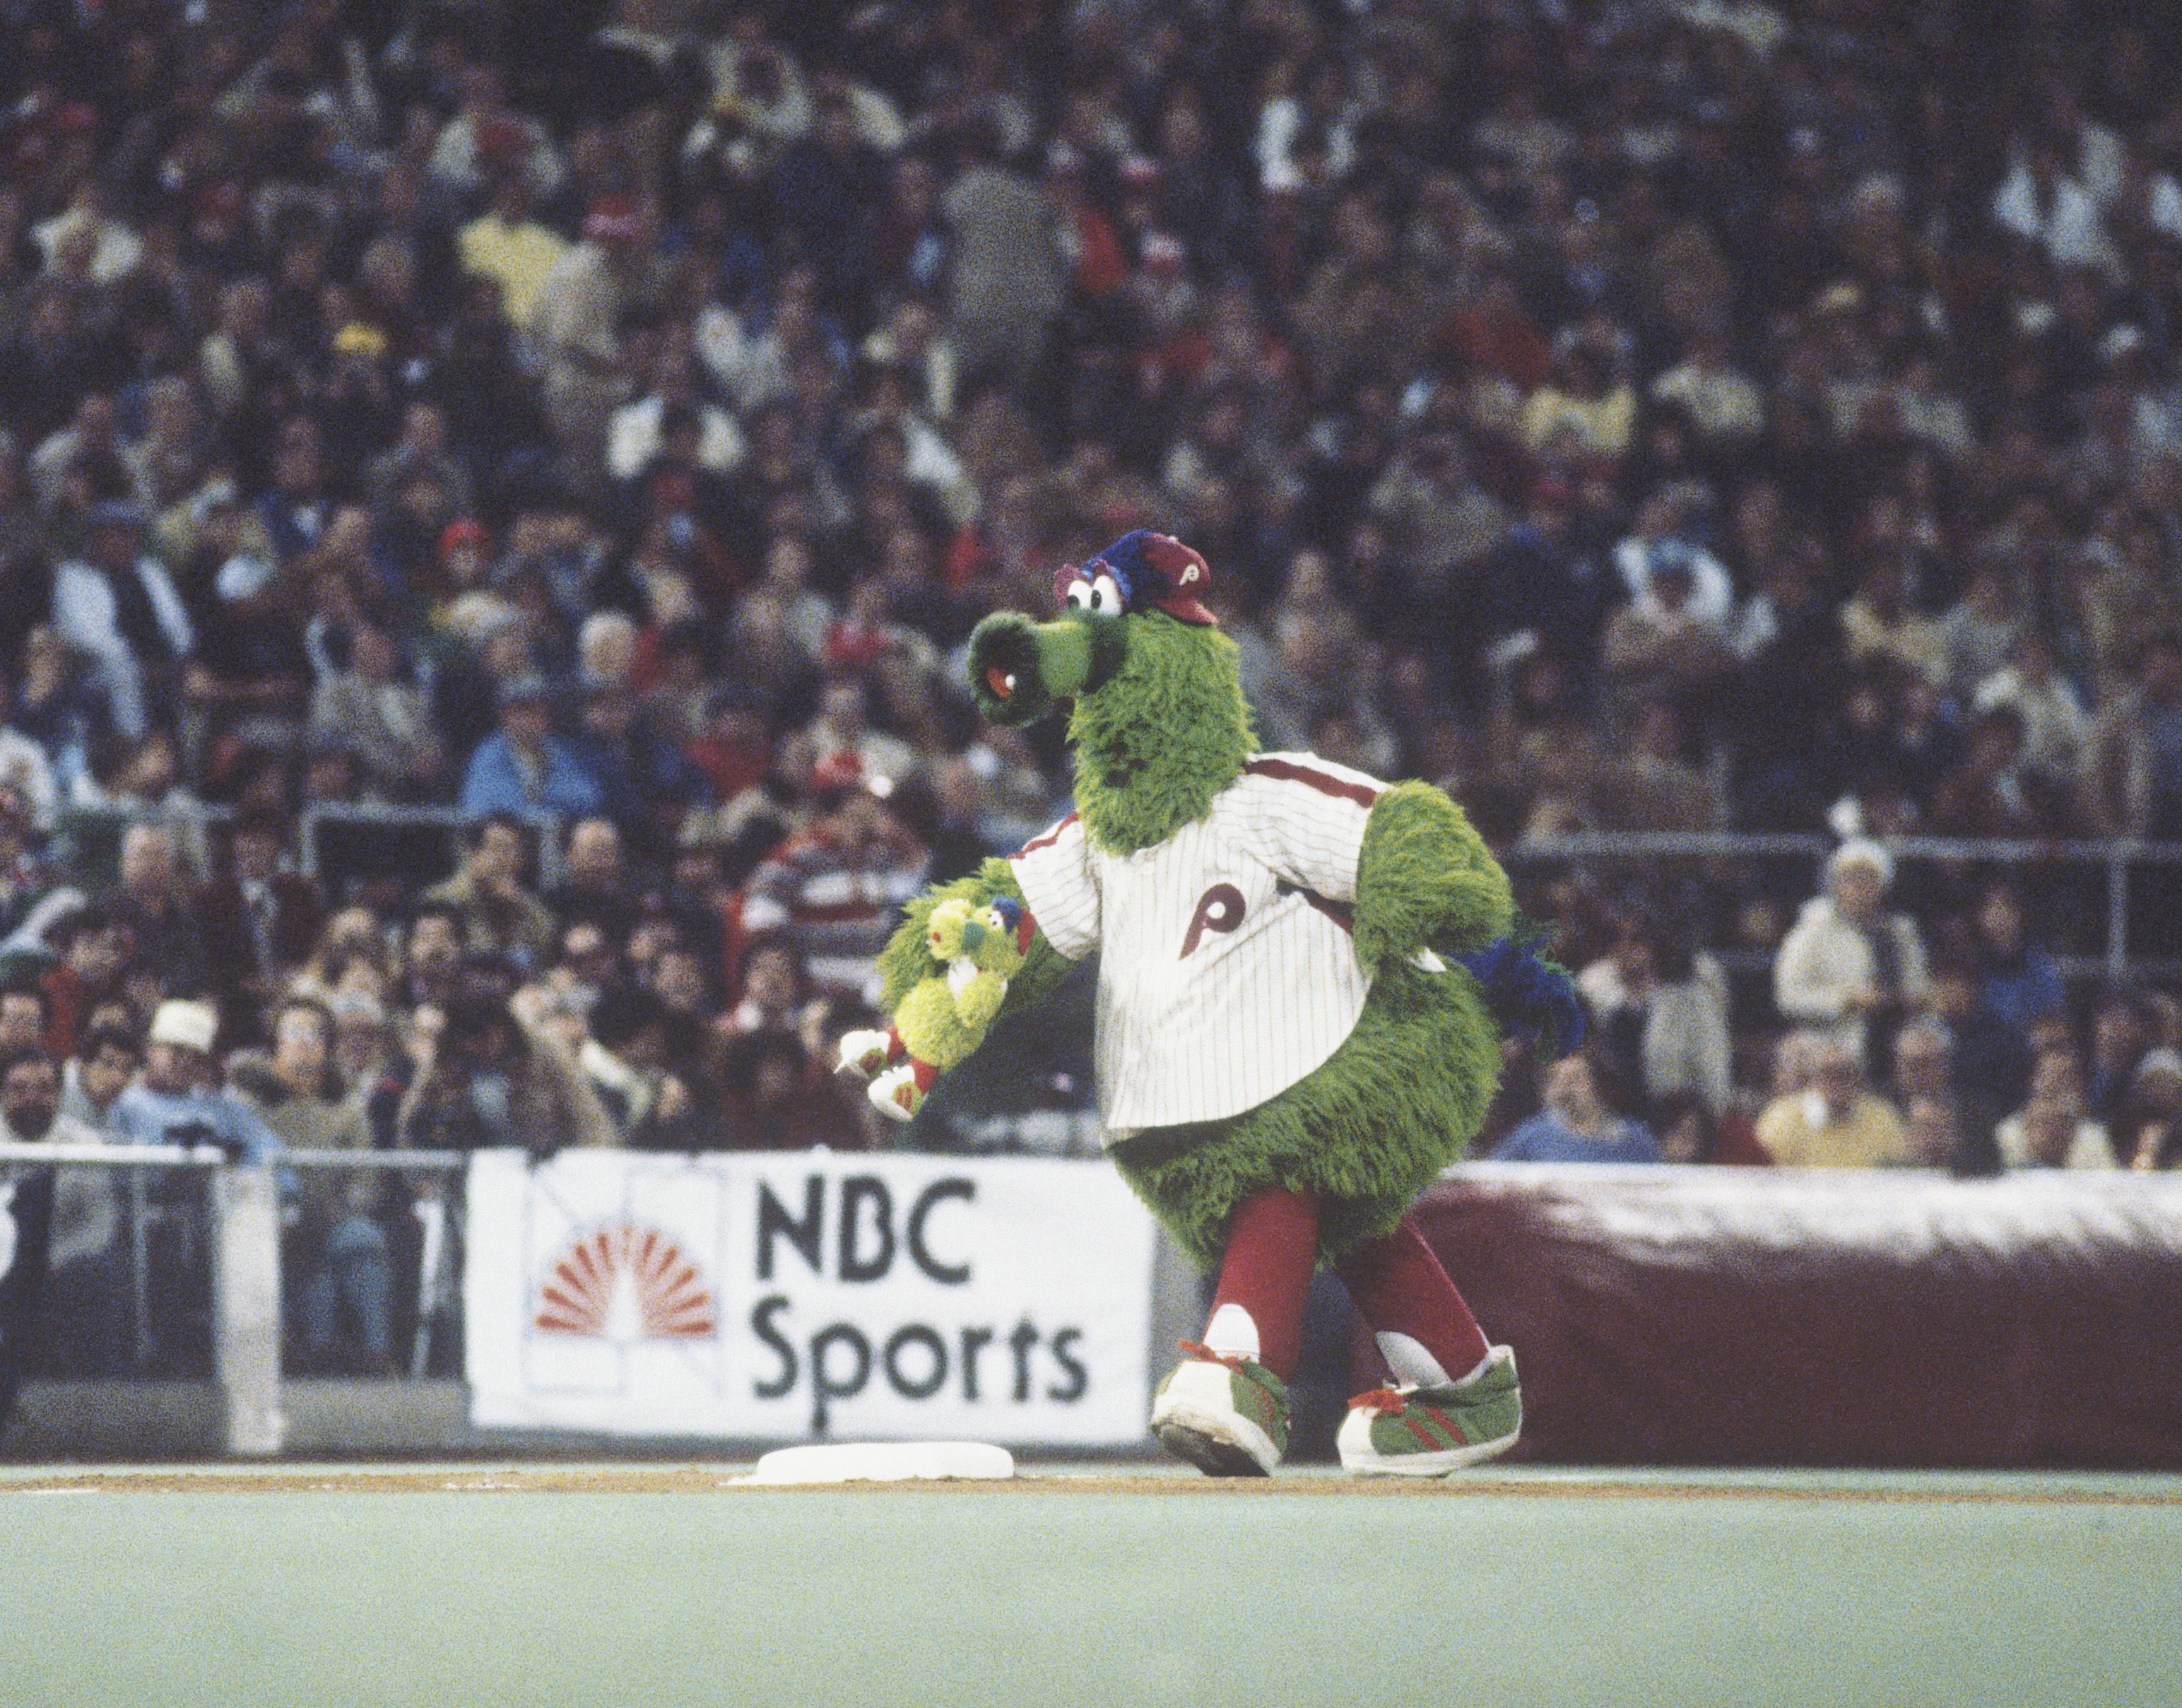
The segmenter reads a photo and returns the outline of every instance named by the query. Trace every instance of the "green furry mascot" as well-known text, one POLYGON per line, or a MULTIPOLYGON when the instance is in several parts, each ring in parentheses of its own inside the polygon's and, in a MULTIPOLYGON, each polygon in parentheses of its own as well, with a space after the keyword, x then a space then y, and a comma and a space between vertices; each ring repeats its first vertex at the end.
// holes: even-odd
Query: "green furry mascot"
POLYGON ((920 898, 883 955, 883 1003, 894 1026, 845 1040, 842 1066, 871 1080, 873 1101, 900 1119, 914 1115, 935 1076, 976 1049, 994 1018, 1038 1002, 1075 960, 1099 952, 1095 1063, 1110 1156, 1191 1255, 1221 1273, 1211 1321, 1156 1395, 1151 1425, 1167 1448, 1213 1475, 1266 1474, 1285 1450, 1304 1295, 1321 1258, 1338 1272, 1376 1336, 1395 1384, 1354 1400, 1339 1436, 1343 1466, 1360 1473, 1438 1475, 1504 1452, 1520 1430, 1520 1395, 1509 1349, 1492 1346, 1406 1213, 1415 1196, 1476 1134, 1498 1082, 1504 1026, 1573 1044, 1581 1017, 1567 977, 1520 946, 1507 878, 1454 803, 1421 782, 1388 785, 1308 754, 1258 754, 1230 642, 1201 602, 1210 570, 1198 553, 1170 537, 1137 530, 1058 580, 1066 609, 1054 623, 1000 613, 982 622, 970 642, 972 692, 989 720, 1022 725, 1070 701, 1077 811, 1011 857, 920 898))

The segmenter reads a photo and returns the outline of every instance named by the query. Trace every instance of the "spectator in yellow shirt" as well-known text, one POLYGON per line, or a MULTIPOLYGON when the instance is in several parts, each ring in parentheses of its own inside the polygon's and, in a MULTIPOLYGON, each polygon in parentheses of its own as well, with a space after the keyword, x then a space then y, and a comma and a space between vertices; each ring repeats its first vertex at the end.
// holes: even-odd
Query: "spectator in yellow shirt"
POLYGON ((528 326, 536 292, 545 278, 571 246, 557 231, 531 217, 532 192, 527 171, 519 159, 498 171, 488 210, 461 228, 457 240, 462 269, 492 280, 500 286, 507 319, 518 329, 528 326))
POLYGON ((1856 594, 1841 610, 1840 624, 1852 660, 1861 663, 1877 658, 1897 664, 1936 686, 1944 684, 1949 673, 1946 640, 1940 625, 1915 609, 1911 603, 1908 561, 1902 547, 1880 547, 1860 580, 1856 594))
POLYGON ((1913 1161, 1902 1118, 1890 1102, 1867 1089, 1860 1056, 1852 1044, 1830 1038, 1816 1047, 1809 1083, 1803 1090, 1775 1099, 1759 1116, 1756 1134, 1777 1163, 1790 1167, 1862 1167, 1907 1165, 1913 1161))
POLYGON ((1548 382, 1531 395, 1524 408, 1521 427, 1526 445, 1541 456, 1554 450, 1575 458, 1619 458, 1628 450, 1634 432, 1637 399, 1628 384, 1612 376, 1607 357, 1585 343, 1576 342, 1560 352, 1548 382))

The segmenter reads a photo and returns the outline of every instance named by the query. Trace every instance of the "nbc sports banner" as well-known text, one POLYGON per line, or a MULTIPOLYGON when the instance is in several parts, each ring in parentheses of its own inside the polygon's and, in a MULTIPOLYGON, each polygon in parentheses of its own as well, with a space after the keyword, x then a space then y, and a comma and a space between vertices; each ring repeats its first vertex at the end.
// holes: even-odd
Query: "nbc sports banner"
POLYGON ((967 1438, 1005 1444, 1103 1445, 1143 1438, 1154 1242, 1151 1220, 1111 1168, 1100 1162, 784 1153, 677 1156, 585 1149, 534 1166, 519 1151, 479 1152, 468 1172, 465 1295, 467 1371, 476 1425, 756 1439, 967 1438))

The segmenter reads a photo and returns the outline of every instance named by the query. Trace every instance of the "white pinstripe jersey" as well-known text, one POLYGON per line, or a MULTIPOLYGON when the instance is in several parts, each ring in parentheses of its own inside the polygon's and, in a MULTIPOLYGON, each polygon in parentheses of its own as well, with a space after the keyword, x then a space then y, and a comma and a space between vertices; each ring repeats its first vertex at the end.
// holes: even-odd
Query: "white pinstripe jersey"
POLYGON ((1074 813, 1014 855, 1012 867, 1035 920, 1057 952, 1071 959, 1101 953, 1094 1051, 1100 1112, 1110 1143, 1140 1128, 1233 1117, 1268 1100, 1322 1065, 1354 1029, 1369 989, 1348 929, 1365 821, 1383 784, 1306 753, 1258 755, 1205 815, 1156 846, 1124 855, 1094 849, 1074 813))

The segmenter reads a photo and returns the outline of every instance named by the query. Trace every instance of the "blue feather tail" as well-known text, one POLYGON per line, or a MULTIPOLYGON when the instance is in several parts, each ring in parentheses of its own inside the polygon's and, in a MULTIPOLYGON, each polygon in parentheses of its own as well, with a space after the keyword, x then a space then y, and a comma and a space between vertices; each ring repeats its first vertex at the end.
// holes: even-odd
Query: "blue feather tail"
POLYGON ((1540 957, 1531 948, 1511 937, 1501 937, 1480 950, 1452 957, 1477 980, 1487 1003, 1504 1032, 1541 1044, 1548 1054, 1558 1057, 1578 1047, 1586 1032, 1587 1015, 1571 976, 1560 966, 1540 957))

